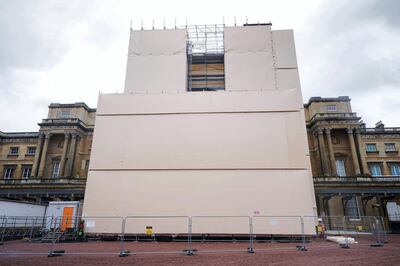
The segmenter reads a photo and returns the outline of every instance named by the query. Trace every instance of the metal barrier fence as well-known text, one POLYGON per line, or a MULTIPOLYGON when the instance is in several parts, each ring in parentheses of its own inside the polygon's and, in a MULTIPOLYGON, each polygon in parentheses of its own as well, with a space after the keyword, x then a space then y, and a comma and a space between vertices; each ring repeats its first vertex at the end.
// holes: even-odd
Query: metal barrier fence
POLYGON ((51 228, 51 244, 48 256, 51 257, 60 256, 65 253, 68 254, 82 255, 101 254, 116 254, 122 257, 126 256, 130 253, 125 250, 125 241, 124 237, 125 229, 125 218, 120 216, 82 216, 66 217, 60 216, 54 218, 51 228), (84 240, 79 238, 79 224, 83 224, 86 234, 91 235, 87 240, 91 242, 87 250, 82 250, 76 243, 84 240), (109 238, 115 240, 112 245, 102 245, 97 236, 102 235, 105 239, 109 238), (63 236, 61 239, 70 240, 75 240, 71 243, 60 241, 60 237, 63 236), (115 233, 117 236, 116 240, 114 237, 115 233))
MULTIPOLYGON (((202 215, 204 216, 192 216, 189 220, 189 236, 200 236, 199 240, 194 242, 194 247, 192 251, 202 253, 220 252, 222 251, 226 252, 239 251, 245 251, 249 253, 254 253, 253 224, 252 216, 225 216, 227 215, 208 216, 202 215), (247 243, 247 246, 236 245, 227 249, 220 249, 217 245, 213 245, 212 249, 202 249, 200 243, 205 242, 214 241, 211 239, 206 240, 205 236, 214 235, 216 236, 229 235, 233 234, 238 235, 242 242, 247 243)), ((222 239, 218 240, 222 242, 222 239)))
MULTIPOLYGON (((171 236, 170 240, 177 240, 186 244, 176 247, 174 247, 175 249, 163 251, 160 253, 181 253, 183 252, 191 256, 194 252, 192 248, 191 217, 187 216, 126 216, 124 223, 124 237, 133 237, 134 242, 143 241, 157 241, 162 239, 167 236, 171 236)), ((154 251, 137 251, 133 245, 128 245, 131 254, 147 254, 154 253, 154 251)))
POLYGON ((41 236, 46 226, 46 217, 40 216, 0 216, 0 243, 4 243, 5 240, 12 240, 22 238, 27 238, 32 239, 36 237, 41 236))
POLYGON ((349 237, 353 237, 373 246, 382 246, 388 240, 382 217, 363 216, 356 219, 350 217, 286 216, 225 216, 221 215, 201 216, 160 216, 78 216, 68 217, 64 216, 52 217, 0 217, 0 224, 1 244, 5 241, 20 238, 43 243, 36 253, 24 250, 11 253, 3 252, 0 248, 0 255, 9 254, 46 254, 50 257, 61 256, 65 254, 113 254, 123 257, 136 254, 169 253, 192 255, 196 253, 212 253, 238 251, 252 253, 259 251, 271 250, 280 245, 270 244, 282 242, 284 237, 286 242, 285 249, 304 251, 308 249, 306 236, 314 236, 319 234, 324 237, 335 235, 344 236, 344 242, 339 245, 345 248, 350 248, 349 237), (166 241, 175 242, 169 250, 145 249, 141 248, 135 243, 141 241, 149 242, 166 241), (216 244, 202 244, 206 242, 220 242, 225 240, 233 243, 224 245, 216 244), (84 245, 85 250, 78 244, 83 241, 88 242, 84 245), (323 234, 320 234, 319 226, 324 226, 323 234), (106 240, 112 240, 105 245, 106 240))
POLYGON ((267 235, 271 235, 271 242, 279 242, 276 236, 274 240, 274 235, 283 236, 291 236, 291 239, 296 239, 300 237, 298 241, 293 241, 296 245, 296 249, 300 251, 307 251, 306 244, 306 235, 311 235, 316 232, 310 232, 306 233, 304 219, 302 216, 274 216, 271 215, 267 216, 253 216, 254 229, 256 234, 267 235), (297 243, 300 242, 300 245, 297 243))
POLYGON ((339 235, 345 237, 339 243, 342 248, 349 248, 351 243, 349 243, 350 238, 352 238, 356 241, 360 241, 360 243, 367 243, 372 246, 377 247, 383 246, 384 243, 387 243, 387 234, 383 218, 384 217, 368 216, 351 217, 345 216, 324 216, 320 217, 312 216, 304 216, 304 220, 311 220, 318 221, 317 230, 318 232, 318 226, 324 229, 318 233, 321 237, 326 238, 339 235))

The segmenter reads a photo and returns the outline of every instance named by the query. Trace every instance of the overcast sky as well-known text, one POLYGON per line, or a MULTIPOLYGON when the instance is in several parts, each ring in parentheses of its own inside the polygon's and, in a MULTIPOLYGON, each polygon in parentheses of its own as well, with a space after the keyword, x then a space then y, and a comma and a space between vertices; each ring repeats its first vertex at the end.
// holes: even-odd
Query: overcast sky
POLYGON ((184 25, 187 17, 188 24, 209 24, 222 23, 224 16, 226 25, 232 24, 236 15, 238 24, 244 22, 247 15, 249 22, 273 22, 273 29, 294 29, 304 102, 312 96, 334 97, 345 94, 352 98, 353 111, 357 112, 370 127, 380 119, 388 126, 400 126, 400 18, 400 1, 395 0, 309 1, 210 1, 206 0, 198 1, 101 1, 97 0, 37 1, 0 0, 0 131, 38 131, 37 123, 47 116, 48 105, 52 102, 68 103, 85 101, 90 107, 96 107, 98 92, 123 92, 129 31, 131 20, 134 28, 139 28, 143 18, 145 28, 151 28, 153 18, 156 28, 162 28, 165 17, 167 27, 173 27, 176 18, 178 25, 184 25))

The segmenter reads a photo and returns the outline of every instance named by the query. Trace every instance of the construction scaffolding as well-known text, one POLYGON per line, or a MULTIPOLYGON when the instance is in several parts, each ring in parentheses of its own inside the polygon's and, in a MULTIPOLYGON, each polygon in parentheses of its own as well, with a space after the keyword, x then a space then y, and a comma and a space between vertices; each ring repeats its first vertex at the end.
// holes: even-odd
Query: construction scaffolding
POLYGON ((188 91, 208 91, 225 90, 224 59, 224 30, 223 25, 216 25, 202 25, 186 26, 187 34, 187 55, 188 67, 187 71, 188 75, 187 86, 188 91))

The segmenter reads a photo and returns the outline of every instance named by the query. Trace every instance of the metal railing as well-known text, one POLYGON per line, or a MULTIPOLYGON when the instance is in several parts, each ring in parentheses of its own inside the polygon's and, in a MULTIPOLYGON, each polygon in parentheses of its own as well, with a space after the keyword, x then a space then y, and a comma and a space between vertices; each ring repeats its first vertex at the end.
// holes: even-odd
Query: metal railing
POLYGON ((313 177, 314 182, 321 183, 330 183, 334 182, 345 183, 374 183, 395 182, 400 182, 400 176, 381 176, 377 177, 363 176, 350 176, 346 177, 313 177))
POLYGON ((332 112, 328 113, 315 113, 310 120, 311 121, 316 118, 357 118, 357 113, 345 113, 332 112))
MULTIPOLYGON (((0 225, 1 243, 7 240, 15 239, 12 232, 23 232, 19 237, 36 238, 41 242, 46 242, 45 249, 47 248, 49 257, 61 256, 65 254, 85 255, 94 254, 113 254, 121 257, 138 254, 152 254, 179 253, 189 255, 197 253, 244 252, 253 253, 259 251, 288 249, 292 250, 307 251, 307 237, 318 235, 325 238, 334 235, 343 236, 345 242, 340 243, 341 247, 350 248, 349 237, 359 238, 373 246, 381 246, 388 241, 382 217, 364 216, 356 219, 344 216, 340 217, 294 216, 285 215, 238 216, 213 215, 203 216, 185 216, 151 215, 149 216, 94 216, 20 217, 0 217, 0 225), (132 235, 135 242, 140 241, 139 235, 144 241, 156 241, 168 235, 173 235, 173 242, 182 242, 181 246, 172 246, 178 249, 165 251, 159 250, 142 250, 132 243, 132 235), (237 237, 241 239, 242 244, 227 249, 218 245, 204 246, 202 242, 213 242, 203 236, 218 235, 232 236, 230 243, 237 237), (293 245, 287 245, 283 248, 274 246, 276 242, 277 236, 291 236, 293 245), (89 241, 90 245, 87 250, 68 242, 84 241, 89 241), (112 238, 115 242, 111 242, 109 249, 98 243, 108 238, 112 238), (324 227, 323 236, 318 229, 322 223, 324 227), (263 244, 268 236, 270 240, 268 245, 263 244), (85 225, 81 229, 80 225, 85 225)), ((0 250, 0 256, 10 254, 0 250)), ((26 254, 15 250, 12 254, 26 254)))
POLYGON ((400 127, 385 127, 383 128, 361 128, 361 132, 364 133, 380 133, 378 132, 385 133, 393 133, 397 132, 400 133, 400 127))
POLYGON ((14 185, 21 184, 21 185, 25 184, 29 185, 30 184, 76 184, 85 185, 86 183, 86 178, 31 178, 27 179, 0 179, 0 184, 3 185, 14 185))

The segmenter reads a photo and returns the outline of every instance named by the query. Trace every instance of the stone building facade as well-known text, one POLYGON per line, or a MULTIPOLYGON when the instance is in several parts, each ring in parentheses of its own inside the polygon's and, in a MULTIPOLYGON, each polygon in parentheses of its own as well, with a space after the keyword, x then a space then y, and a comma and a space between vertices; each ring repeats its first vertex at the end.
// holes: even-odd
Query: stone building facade
POLYGON ((352 110, 349 97, 328 98, 312 97, 305 106, 305 111, 311 160, 317 207, 319 215, 332 216, 349 216, 355 219, 361 216, 384 216, 387 227, 397 231, 399 224, 400 184, 400 158, 399 154, 400 142, 400 128, 387 128, 379 121, 374 128, 366 128, 361 119, 352 110))
POLYGON ((48 117, 38 124, 40 128, 39 132, 4 133, 0 131, 0 166, 2 177, 0 184, 0 197, 7 198, 41 202, 46 202, 52 200, 79 200, 83 198, 89 163, 92 138, 94 126, 95 110, 90 108, 84 103, 64 104, 52 103, 49 107, 48 117))
MULTIPOLYGON (((319 215, 342 216, 384 216, 388 229, 398 230, 399 219, 393 210, 400 205, 400 128, 386 127, 380 122, 373 128, 367 128, 360 118, 352 110, 349 97, 341 97, 334 98, 311 97, 304 107, 316 200, 319 215)), ((96 109, 89 108, 85 103, 65 104, 52 103, 49 107, 48 117, 39 123, 40 128, 39 132, 0 133, 0 194, 0 198, 15 199, 27 201, 46 202, 52 200, 83 200, 88 169, 96 109)))

